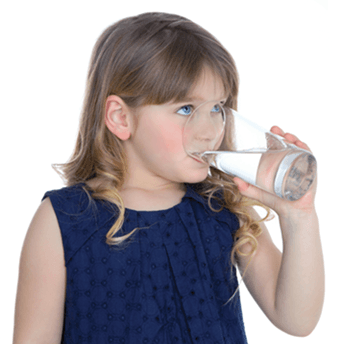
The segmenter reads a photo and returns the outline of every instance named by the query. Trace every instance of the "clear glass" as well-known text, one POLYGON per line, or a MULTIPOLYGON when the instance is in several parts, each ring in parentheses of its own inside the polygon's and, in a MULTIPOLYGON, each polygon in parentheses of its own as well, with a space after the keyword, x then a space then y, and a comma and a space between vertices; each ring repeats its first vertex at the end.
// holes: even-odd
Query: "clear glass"
POLYGON ((187 121, 183 133, 183 142, 186 152, 191 156, 230 175, 239 177, 249 183, 259 187, 282 198, 292 201, 300 199, 308 190, 316 177, 316 159, 311 153, 296 146, 285 142, 284 138, 274 134, 260 127, 256 124, 248 120, 235 111, 218 102, 207 102, 197 107, 187 121))

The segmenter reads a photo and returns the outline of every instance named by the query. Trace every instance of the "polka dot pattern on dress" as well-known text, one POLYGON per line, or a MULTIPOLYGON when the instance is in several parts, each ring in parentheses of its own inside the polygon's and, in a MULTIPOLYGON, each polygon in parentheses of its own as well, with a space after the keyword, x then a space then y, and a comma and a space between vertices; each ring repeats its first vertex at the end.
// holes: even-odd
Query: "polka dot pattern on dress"
POLYGON ((225 209, 217 213, 209 208, 206 200, 199 195, 192 184, 186 184, 187 191, 180 204, 166 210, 152 211, 138 211, 126 209, 124 224, 120 235, 131 232, 135 227, 139 228, 121 249, 107 245, 104 237, 115 221, 114 206, 109 203, 89 198, 82 185, 78 185, 47 192, 44 196, 50 198, 59 223, 63 243, 67 278, 64 325, 62 343, 66 344, 75 343, 162 343, 213 343, 247 343, 241 309, 239 294, 230 302, 224 306, 238 286, 235 269, 230 262, 230 254, 233 243, 232 233, 238 229, 239 224, 236 216, 225 209))

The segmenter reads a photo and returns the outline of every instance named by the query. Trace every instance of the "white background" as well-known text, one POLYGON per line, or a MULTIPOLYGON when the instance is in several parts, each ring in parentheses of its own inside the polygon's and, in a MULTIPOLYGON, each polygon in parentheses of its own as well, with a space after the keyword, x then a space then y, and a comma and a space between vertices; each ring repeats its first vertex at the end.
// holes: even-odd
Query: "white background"
MULTIPOLYGON (((329 343, 336 343, 337 297, 337 221, 335 215, 338 211, 336 199, 337 185, 337 137, 336 133, 338 109, 337 104, 337 35, 334 26, 337 21, 337 2, 321 0, 281 0, 165 1, 64 1, 11 0, 0 6, 0 36, 1 158, 1 248, 0 252, 1 276, 1 342, 8 343, 12 340, 15 301, 20 253, 28 226, 44 192, 64 186, 50 164, 65 162, 71 154, 77 133, 79 115, 83 98, 86 75, 91 51, 97 38, 106 27, 124 17, 150 11, 160 11, 174 13, 188 17, 208 30, 218 38, 234 57, 240 74, 239 111, 268 129, 275 124, 297 135, 311 147, 318 161, 319 184, 316 203, 320 220, 326 270, 326 298, 322 317, 316 329, 308 338, 291 337, 273 326, 254 302, 243 284, 241 290, 244 318, 249 343, 321 343, 325 337, 329 343)), ((268 224, 272 236, 278 247, 283 249, 277 218, 268 224)))

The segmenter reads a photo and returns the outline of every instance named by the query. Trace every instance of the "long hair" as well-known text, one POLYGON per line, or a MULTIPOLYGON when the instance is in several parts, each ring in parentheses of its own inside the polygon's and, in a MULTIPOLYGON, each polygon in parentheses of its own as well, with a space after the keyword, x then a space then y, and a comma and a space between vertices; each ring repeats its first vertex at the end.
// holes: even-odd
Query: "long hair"
MULTIPOLYGON (((146 105, 158 105, 173 101, 183 101, 193 84, 197 81, 204 67, 209 67, 222 81, 228 97, 225 106, 236 110, 239 80, 237 71, 233 58, 211 34, 191 21, 181 16, 163 13, 147 13, 121 20, 106 29, 99 38, 93 50, 88 74, 86 91, 75 150, 67 163, 53 166, 63 177, 68 186, 83 182, 93 198, 106 200, 115 205, 118 211, 117 220, 106 235, 106 242, 110 245, 119 245, 137 229, 126 235, 114 236, 123 226, 125 207, 118 191, 124 182, 128 166, 126 157, 121 140, 109 131, 104 123, 106 98, 111 95, 117 95, 132 109, 146 105)), ((262 233, 258 222, 253 220, 245 211, 245 205, 254 204, 240 194, 232 178, 213 168, 210 168, 210 175, 202 182, 201 195, 206 196, 212 209, 210 201, 219 190, 224 195, 219 199, 221 207, 218 211, 226 207, 242 220, 242 225, 234 235, 235 242, 231 254, 231 260, 235 265, 235 255, 244 255, 239 248, 248 242, 252 244, 251 257, 257 248, 257 237, 262 233)))

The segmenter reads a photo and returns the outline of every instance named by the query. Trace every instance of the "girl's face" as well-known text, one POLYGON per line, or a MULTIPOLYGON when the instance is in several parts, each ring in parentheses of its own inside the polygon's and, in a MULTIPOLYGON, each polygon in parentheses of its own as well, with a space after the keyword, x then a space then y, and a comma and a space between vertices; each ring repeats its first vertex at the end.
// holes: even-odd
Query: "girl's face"
POLYGON ((137 117, 137 126, 129 139, 124 142, 128 160, 128 168, 130 176, 136 180, 143 183, 150 183, 150 185, 161 185, 169 183, 195 183, 203 181, 207 177, 209 165, 200 162, 192 158, 185 152, 183 144, 183 132, 184 126, 190 115, 194 109, 204 102, 213 100, 218 101, 225 99, 225 91, 222 82, 209 69, 205 69, 197 83, 190 93, 185 101, 178 103, 171 102, 161 105, 150 105, 141 107, 134 115, 137 117))

